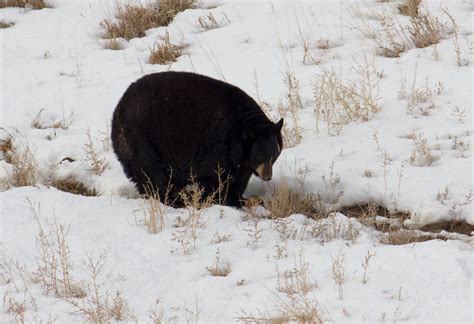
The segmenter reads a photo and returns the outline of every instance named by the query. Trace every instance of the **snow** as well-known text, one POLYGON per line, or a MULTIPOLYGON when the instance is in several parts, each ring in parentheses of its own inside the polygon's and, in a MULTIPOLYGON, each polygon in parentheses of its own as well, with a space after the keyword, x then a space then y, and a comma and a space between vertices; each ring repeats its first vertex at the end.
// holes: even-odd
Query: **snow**
MULTIPOLYGON (((377 24, 370 15, 373 10, 387 10, 396 15, 398 1, 388 3, 300 1, 221 1, 180 13, 169 26, 148 30, 145 37, 124 42, 125 49, 118 51, 103 49, 98 24, 112 12, 115 1, 53 1, 54 9, 33 10, 12 8, 0 9, 0 18, 16 23, 12 28, 0 29, 2 94, 0 126, 14 136, 17 148, 31 147, 38 165, 37 186, 5 188, 0 194, 2 258, 14 259, 31 272, 36 271, 39 255, 36 243, 38 229, 27 201, 40 208, 39 218, 46 230, 55 224, 67 224, 72 278, 78 283, 91 281, 84 263, 88 254, 105 262, 101 276, 110 295, 120 290, 138 322, 151 322, 150 310, 162 311, 164 320, 181 322, 197 318, 199 322, 234 322, 246 312, 276 316, 285 294, 278 292, 278 274, 295 267, 303 254, 311 279, 317 282, 309 297, 319 305, 323 322, 473 322, 473 236, 450 240, 434 240, 404 245, 381 244, 381 233, 339 213, 317 222, 297 213, 285 219, 292 235, 281 238, 277 221, 263 218, 253 222, 244 211, 218 206, 204 210, 194 245, 185 254, 176 238, 181 228, 175 225, 188 216, 188 210, 167 208, 164 229, 157 234, 149 234, 143 220, 143 202, 125 176, 108 143, 112 110, 129 84, 143 75, 168 69, 192 71, 228 81, 273 107, 269 114, 275 121, 279 117, 275 107, 286 94, 285 73, 290 71, 300 82, 303 107, 299 113, 304 136, 298 145, 284 149, 274 169, 273 184, 286 179, 296 187, 298 170, 305 169, 305 191, 330 199, 343 192, 338 204, 346 206, 375 202, 391 210, 407 211, 411 215, 405 225, 416 227, 442 220, 460 219, 474 225, 474 214, 468 196, 473 187, 472 146, 472 66, 457 66, 452 32, 434 46, 406 51, 397 59, 376 55, 375 43, 360 31, 363 15, 369 24, 377 24), (313 85, 319 75, 332 69, 345 82, 359 77, 355 65, 367 59, 375 68, 380 111, 367 122, 351 122, 336 136, 329 136, 324 122, 315 128, 313 85), (148 65, 149 48, 168 30, 172 41, 188 44, 185 54, 171 65, 148 65), (45 185, 49 179, 72 176, 98 192, 93 198, 70 194, 45 185), (88 128, 101 157, 108 165, 103 175, 93 174, 83 149, 88 128), (400 99, 399 90, 405 78, 407 92, 429 86, 433 96, 409 113, 406 99, 400 99), (413 135, 426 139, 434 159, 430 166, 421 160, 409 161, 415 147, 413 135), (303 39, 313 43, 329 38, 328 50, 310 48, 320 64, 304 65, 303 39), (342 255, 344 259, 343 298, 341 300, 330 270, 335 260, 342 255), (231 266, 227 277, 212 277, 205 268, 215 264, 216 254, 231 266), (196 21, 210 12, 223 26, 203 32, 196 21), (330 221, 338 230, 330 233, 310 234, 310 226, 321 226, 330 221), (367 272, 368 281, 363 283, 363 262, 368 253, 372 254, 367 272), (465 111, 460 121, 453 110, 456 106, 465 111), (448 186, 448 194, 443 201, 436 196, 448 186), (336 185, 328 185, 332 164, 336 185), (67 123, 66 129, 50 127, 59 121, 67 123), (228 240, 216 243, 216 235, 229 235, 228 240), (391 157, 384 169, 384 155, 391 157), (461 139, 467 150, 455 144, 461 139), (40 127, 31 127, 35 119, 40 127), (373 174, 364 177, 365 169, 373 174)), ((2 267, 0 273, 2 295, 26 302, 26 322, 53 319, 59 323, 82 322, 86 319, 72 312, 71 305, 51 293, 44 294, 38 282, 22 281, 21 276, 2 267)), ((473 4, 467 1, 429 1, 429 12, 450 24, 442 9, 448 10, 460 28, 459 41, 461 53, 472 60, 473 4)), ((248 194, 263 194, 272 187, 252 178, 248 194)), ((0 307, 0 321, 14 321, 7 302, 0 307)), ((0 177, 7 177, 12 166, 2 159, 0 177)))

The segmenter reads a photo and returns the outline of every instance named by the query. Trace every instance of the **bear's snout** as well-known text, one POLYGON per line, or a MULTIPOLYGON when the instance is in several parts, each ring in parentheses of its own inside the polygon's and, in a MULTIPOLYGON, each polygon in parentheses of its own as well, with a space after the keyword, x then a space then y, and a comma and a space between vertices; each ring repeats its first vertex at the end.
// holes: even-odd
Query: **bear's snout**
POLYGON ((265 181, 267 181, 271 180, 272 176, 272 161, 270 160, 267 161, 261 164, 257 167, 256 172, 259 177, 265 181))

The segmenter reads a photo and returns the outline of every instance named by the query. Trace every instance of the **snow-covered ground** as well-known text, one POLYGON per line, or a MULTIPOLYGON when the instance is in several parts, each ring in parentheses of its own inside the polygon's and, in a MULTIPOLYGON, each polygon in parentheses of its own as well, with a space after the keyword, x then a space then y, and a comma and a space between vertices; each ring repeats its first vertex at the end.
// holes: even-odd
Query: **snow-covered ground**
MULTIPOLYGON (((438 45, 409 49, 398 58, 381 57, 375 41, 386 36, 380 31, 371 35, 370 28, 380 25, 379 11, 395 17, 395 22, 406 23, 408 18, 397 13, 400 1, 383 3, 360 1, 218 1, 179 13, 169 26, 148 30, 145 37, 122 42, 124 49, 116 51, 103 48, 98 24, 110 15, 116 2, 89 0, 66 1, 54 0, 52 9, 32 10, 13 8, 0 9, 0 18, 16 24, 1 31, 1 114, 2 140, 11 135, 19 152, 29 146, 37 165, 36 186, 6 187, 0 194, 2 264, 0 275, 3 299, 0 321, 16 321, 23 312, 25 321, 83 322, 87 318, 70 301, 87 306, 93 293, 86 260, 102 261, 100 295, 112 304, 117 290, 128 304, 127 321, 151 322, 161 316, 164 322, 232 322, 253 314, 254 319, 289 315, 289 309, 301 309, 304 302, 318 310, 320 320, 331 322, 473 322, 474 279, 472 235, 454 235, 452 240, 434 240, 404 245, 382 244, 381 233, 339 213, 317 222, 297 213, 283 220, 249 217, 248 212, 218 205, 202 211, 198 226, 182 225, 190 210, 167 208, 162 231, 151 235, 144 224, 145 201, 138 197, 109 146, 110 118, 118 100, 131 82, 146 74, 170 69, 198 72, 235 84, 261 102, 268 103, 270 117, 277 120, 279 102, 288 107, 286 75, 290 73, 297 81, 302 104, 298 111, 302 137, 284 150, 276 165, 270 186, 252 178, 248 192, 262 194, 286 178, 293 187, 304 169, 304 190, 344 207, 373 202, 390 210, 406 211, 411 216, 404 224, 412 229, 444 220, 474 223, 472 207, 472 66, 457 63, 456 46, 462 60, 472 60, 474 4, 470 1, 431 1, 423 6, 447 28, 438 45), (379 111, 364 122, 357 120, 346 125, 338 132, 316 117, 315 84, 331 71, 346 84, 362 78, 361 66, 368 74, 379 111), (87 294, 86 298, 70 299, 69 303, 36 280, 42 253, 35 213, 45 232, 59 233, 54 226, 66 225, 71 281, 87 294), (168 30, 172 42, 186 44, 185 54, 171 65, 148 65, 149 48, 168 30), (91 197, 71 194, 48 186, 51 180, 72 176, 99 194, 91 197), (100 157, 107 165, 102 175, 94 174, 83 145, 88 142, 87 131, 100 157), (198 18, 211 13, 221 25, 206 31, 199 26, 198 18), (229 268, 228 276, 212 276, 207 269, 217 263, 219 268, 229 268), (310 277, 305 290, 298 283, 289 288, 291 280, 300 283, 306 273, 310 277), (68 127, 52 128, 59 121, 68 127), (305 42, 310 46, 305 56, 305 42)), ((0 163, 2 183, 7 183, 13 168, 4 156, 0 163)), ((285 116, 289 129, 296 127, 290 113, 285 116)))

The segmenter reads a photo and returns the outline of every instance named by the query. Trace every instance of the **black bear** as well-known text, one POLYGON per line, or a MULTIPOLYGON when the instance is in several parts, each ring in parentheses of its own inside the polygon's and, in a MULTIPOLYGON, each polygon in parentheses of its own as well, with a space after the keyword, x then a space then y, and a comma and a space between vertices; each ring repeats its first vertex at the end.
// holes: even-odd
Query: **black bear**
POLYGON ((255 101, 242 90, 232 85, 206 76, 184 72, 162 72, 148 75, 131 84, 123 95, 114 111, 112 123, 112 141, 114 151, 122 165, 125 173, 136 185, 140 194, 147 194, 151 185, 163 201, 165 193, 173 206, 182 206, 179 193, 190 184, 192 178, 203 190, 203 196, 207 197, 220 189, 226 194, 220 203, 232 206, 242 206, 243 201, 242 197, 252 173, 267 181, 271 179, 273 163, 277 160, 282 148, 281 129, 283 125, 283 118, 277 124, 270 121, 255 101))

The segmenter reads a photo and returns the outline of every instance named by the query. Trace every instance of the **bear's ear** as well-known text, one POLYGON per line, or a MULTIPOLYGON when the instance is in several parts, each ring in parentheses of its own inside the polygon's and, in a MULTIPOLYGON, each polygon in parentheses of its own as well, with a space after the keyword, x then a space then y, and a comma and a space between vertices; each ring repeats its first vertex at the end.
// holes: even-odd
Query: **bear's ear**
POLYGON ((242 134, 242 138, 247 141, 253 141, 255 139, 255 135, 253 131, 249 130, 244 130, 242 134))
POLYGON ((274 125, 276 131, 279 132, 280 132, 283 126, 284 119, 282 117, 275 125, 275 127, 274 125))

